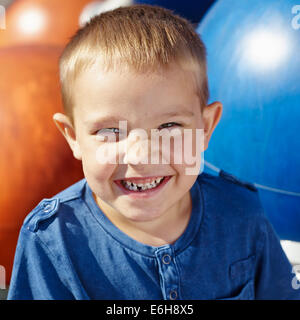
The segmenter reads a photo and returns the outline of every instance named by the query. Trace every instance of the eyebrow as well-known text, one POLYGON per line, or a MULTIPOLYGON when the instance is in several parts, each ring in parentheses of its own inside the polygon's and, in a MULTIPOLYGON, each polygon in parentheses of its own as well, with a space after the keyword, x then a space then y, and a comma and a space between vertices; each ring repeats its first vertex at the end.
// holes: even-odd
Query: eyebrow
POLYGON ((84 123, 88 125, 96 123, 100 123, 103 124, 117 122, 121 120, 125 120, 118 117, 112 116, 105 116, 101 118, 97 118, 95 115, 95 117, 91 117, 84 120, 84 123))
MULTIPOLYGON (((121 121, 127 121, 127 119, 115 116, 105 116, 101 118, 97 118, 96 114, 95 116, 89 118, 84 121, 84 123, 88 125, 93 124, 102 124, 102 125, 110 123, 115 123, 121 121)), ((171 111, 161 114, 157 114, 153 116, 153 120, 154 119, 160 118, 159 119, 175 117, 176 116, 193 117, 194 113, 188 110, 184 110, 180 111, 171 111)))
POLYGON ((166 117, 183 116, 190 117, 194 116, 194 113, 190 111, 186 110, 181 110, 183 111, 175 111, 167 112, 163 114, 159 115, 156 115, 156 117, 166 117))

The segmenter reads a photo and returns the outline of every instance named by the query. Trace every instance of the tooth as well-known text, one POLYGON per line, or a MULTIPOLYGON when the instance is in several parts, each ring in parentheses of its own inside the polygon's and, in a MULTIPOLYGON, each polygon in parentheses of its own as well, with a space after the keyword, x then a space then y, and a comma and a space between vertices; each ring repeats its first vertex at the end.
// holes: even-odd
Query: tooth
POLYGON ((150 182, 143 184, 137 184, 127 180, 125 181, 124 182, 124 186, 128 189, 133 191, 137 191, 139 189, 145 190, 154 188, 160 183, 163 178, 162 176, 161 178, 155 179, 152 182, 148 183, 150 182))

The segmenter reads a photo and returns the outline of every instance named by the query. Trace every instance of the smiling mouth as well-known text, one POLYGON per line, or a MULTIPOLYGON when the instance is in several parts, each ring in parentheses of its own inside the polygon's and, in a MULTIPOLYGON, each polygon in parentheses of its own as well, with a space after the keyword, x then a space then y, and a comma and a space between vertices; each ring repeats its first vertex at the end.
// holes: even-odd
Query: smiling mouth
POLYGON ((148 178, 147 179, 137 178, 131 179, 129 178, 125 180, 119 180, 115 182, 124 190, 124 191, 136 193, 144 193, 153 191, 160 188, 163 185, 172 177, 170 176, 158 176, 160 177, 148 178), (140 182, 143 181, 143 183, 140 182))

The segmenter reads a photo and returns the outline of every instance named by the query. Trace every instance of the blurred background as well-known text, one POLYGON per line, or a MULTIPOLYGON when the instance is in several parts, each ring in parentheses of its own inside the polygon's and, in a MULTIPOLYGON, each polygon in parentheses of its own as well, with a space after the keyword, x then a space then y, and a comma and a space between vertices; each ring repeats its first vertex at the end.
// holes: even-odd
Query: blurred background
POLYGON ((19 230, 26 215, 44 198, 49 198, 83 177, 81 163, 74 159, 65 141, 54 125, 51 115, 62 110, 58 78, 58 58, 70 37, 93 16, 107 10, 136 3, 153 4, 163 6, 188 19, 202 38, 207 47, 208 73, 210 92, 210 102, 220 100, 224 106, 222 119, 213 136, 205 158, 205 171, 217 175, 221 169, 230 172, 242 180, 253 182, 257 188, 267 215, 279 237, 284 250, 293 265, 300 265, 300 140, 298 134, 299 127, 300 87, 300 7, 295 0, 230 0, 184 1, 160 0, 155 1, 111 0, 94 1, 88 0, 0 0, 0 4, 5 10, 5 17, 0 16, 0 87, 0 299, 6 297, 19 230))

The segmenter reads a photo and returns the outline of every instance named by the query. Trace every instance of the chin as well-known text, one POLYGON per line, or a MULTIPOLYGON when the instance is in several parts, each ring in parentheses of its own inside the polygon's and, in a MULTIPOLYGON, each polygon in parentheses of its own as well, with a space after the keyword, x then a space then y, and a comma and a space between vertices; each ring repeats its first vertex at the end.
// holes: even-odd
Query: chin
POLYGON ((140 212, 133 213, 132 211, 134 210, 131 210, 131 214, 130 216, 126 215, 124 215, 127 219, 132 221, 135 222, 143 222, 152 221, 158 218, 162 215, 161 212, 157 213, 156 211, 155 213, 147 212, 143 211, 139 213, 140 212))

